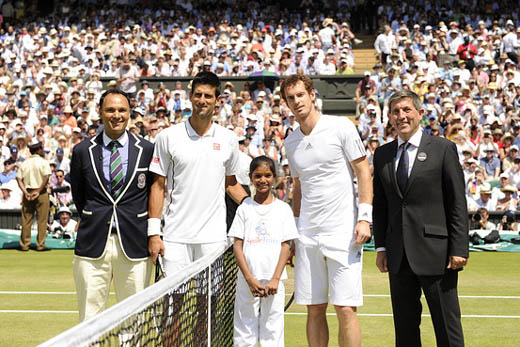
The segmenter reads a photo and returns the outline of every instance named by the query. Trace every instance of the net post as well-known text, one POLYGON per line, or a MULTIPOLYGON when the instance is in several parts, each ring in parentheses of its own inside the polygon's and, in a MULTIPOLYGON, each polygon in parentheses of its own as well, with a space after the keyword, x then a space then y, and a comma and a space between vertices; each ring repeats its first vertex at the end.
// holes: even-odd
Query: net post
POLYGON ((211 263, 208 267, 208 310, 207 308, 208 316, 208 322, 207 320, 208 327, 207 332, 208 330, 208 344, 207 342, 208 347, 211 347, 211 317, 212 313, 211 311, 212 303, 211 299, 212 295, 212 283, 211 279, 212 277, 212 273, 211 268, 212 270, 212 265, 211 263))

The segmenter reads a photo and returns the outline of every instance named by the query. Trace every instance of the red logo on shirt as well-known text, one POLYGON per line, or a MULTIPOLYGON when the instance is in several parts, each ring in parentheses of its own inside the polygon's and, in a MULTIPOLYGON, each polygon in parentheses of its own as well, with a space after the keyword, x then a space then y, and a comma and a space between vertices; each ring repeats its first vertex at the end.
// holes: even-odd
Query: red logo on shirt
POLYGON ((153 162, 155 163, 159 163, 160 161, 161 160, 157 157, 153 157, 153 162))
POLYGON ((218 143, 214 143, 213 145, 213 149, 219 151, 220 151, 220 144, 218 143))

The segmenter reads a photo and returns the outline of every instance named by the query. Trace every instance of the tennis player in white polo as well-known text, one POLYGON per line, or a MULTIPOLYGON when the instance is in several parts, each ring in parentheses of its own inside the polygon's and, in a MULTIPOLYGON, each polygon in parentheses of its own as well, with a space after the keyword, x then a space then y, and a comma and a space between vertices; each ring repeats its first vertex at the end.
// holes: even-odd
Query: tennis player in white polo
POLYGON ((370 225, 372 217, 372 184, 369 166, 364 147, 352 122, 345 117, 337 117, 320 114, 315 108, 315 90, 311 79, 303 75, 293 75, 284 80, 281 88, 282 96, 295 116, 300 126, 285 139, 285 147, 294 183, 293 213, 296 217, 300 238, 296 242, 295 279, 295 303, 307 306, 307 337, 309 346, 327 346, 329 337, 326 312, 330 291, 330 301, 334 306, 339 320, 339 346, 361 346, 361 332, 357 317, 357 307, 363 304, 361 275, 362 267, 362 244, 370 240, 370 225), (354 185, 354 174, 357 179, 359 190, 359 206, 357 206, 354 185))
POLYGON ((239 170, 238 137, 231 131, 211 121, 217 104, 220 100, 220 82, 218 76, 210 72, 201 72, 193 78, 190 96, 193 111, 191 117, 185 121, 165 129, 157 136, 150 171, 154 173, 154 182, 151 187, 148 224, 149 250, 154 264, 159 253, 164 256, 164 271, 169 275, 176 273, 195 261, 212 252, 227 242, 225 191, 239 204, 247 195, 235 176, 239 170), (165 209, 163 237, 164 243, 160 238, 160 225, 166 187, 167 182, 167 205, 165 209))

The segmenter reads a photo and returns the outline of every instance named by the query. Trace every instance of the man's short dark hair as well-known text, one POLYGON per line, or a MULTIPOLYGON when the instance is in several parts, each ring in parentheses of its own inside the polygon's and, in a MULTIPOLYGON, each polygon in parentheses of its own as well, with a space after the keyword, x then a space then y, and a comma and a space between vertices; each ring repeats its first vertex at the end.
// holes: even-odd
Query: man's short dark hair
POLYGON ((113 94, 117 94, 121 95, 125 97, 127 101, 129 106, 131 104, 129 95, 125 92, 119 89, 115 88, 111 89, 109 89, 104 92, 101 96, 100 98, 99 105, 100 113, 103 108, 103 105, 105 100, 108 95, 113 94))
POLYGON ((296 84, 300 81, 304 84, 305 88, 309 94, 314 90, 313 82, 311 78, 305 75, 301 74, 296 74, 288 77, 283 80, 282 83, 280 90, 281 90, 281 94, 283 99, 287 102, 285 91, 286 88, 292 86, 296 84))
POLYGON ((194 78, 192 82, 191 90, 191 94, 195 90, 197 85, 211 85, 209 86, 215 87, 215 97, 219 97, 220 95, 220 80, 218 76, 212 72, 210 71, 202 71, 197 74, 194 78))

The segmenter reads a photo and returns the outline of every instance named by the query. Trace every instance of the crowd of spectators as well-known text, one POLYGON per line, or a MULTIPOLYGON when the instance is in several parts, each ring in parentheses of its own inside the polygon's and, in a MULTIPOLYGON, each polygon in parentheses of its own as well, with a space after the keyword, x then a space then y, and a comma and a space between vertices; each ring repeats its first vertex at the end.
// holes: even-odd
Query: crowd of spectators
MULTIPOLYGON (((358 128, 370 158, 378 146, 395 138, 395 131, 388 122, 386 101, 394 91, 405 87, 414 91, 424 100, 424 132, 456 141, 465 174, 469 207, 472 212, 483 206, 490 211, 517 209, 517 191, 520 186, 520 136, 520 73, 518 69, 518 9, 511 7, 509 1, 418 2, 414 5, 395 2, 366 1, 361 5, 354 1, 304 1, 298 9, 282 8, 269 2, 175 0, 173 6, 151 7, 126 1, 100 6, 94 0, 76 8, 76 2, 62 1, 51 17, 33 19, 12 1, 4 1, 1 7, 3 15, 0 31, 0 156, 0 208, 19 206, 21 195, 14 179, 17 167, 30 154, 26 146, 34 137, 42 142, 53 170, 50 187, 56 206, 70 206, 74 203, 66 189, 72 146, 101 130, 97 102, 104 88, 117 87, 130 94, 133 108, 130 130, 153 142, 159 131, 190 116, 189 91, 179 83, 169 90, 164 83, 152 89, 146 78, 192 76, 202 70, 210 70, 221 76, 246 76, 265 70, 281 76, 297 73, 310 74, 353 74, 355 66, 352 49, 360 42, 353 32, 369 32, 381 27, 374 44, 379 61, 372 70, 365 73, 356 90, 358 128), (482 13, 471 12, 470 8, 483 9, 482 13), (100 80, 106 78, 112 79, 106 86, 100 80)), ((283 142, 284 138, 298 126, 282 99, 276 82, 271 88, 260 80, 241 89, 228 82, 222 88, 222 101, 213 119, 237 133, 241 140, 241 149, 251 157, 266 153, 279 165, 280 176, 276 189, 279 197, 290 202, 291 186, 283 142)))
MULTIPOLYGON (((395 131, 388 122, 388 100, 394 91, 407 88, 418 94, 424 103, 423 127, 426 133, 447 138, 456 143, 466 182, 468 207, 470 212, 482 215, 484 208, 488 212, 518 211, 518 191, 520 187, 520 108, 520 75, 518 54, 520 50, 520 30, 517 10, 505 13, 498 2, 486 3, 486 11, 496 11, 505 14, 494 18, 473 14, 461 15, 458 20, 451 19, 437 23, 405 20, 403 16, 395 16, 383 25, 374 44, 376 50, 378 62, 374 67, 375 72, 366 71, 356 90, 358 129, 371 154, 381 144, 395 138, 395 131)), ((447 12, 446 8, 436 8, 440 12, 447 12)), ((460 5, 449 11, 457 12, 460 5)))

